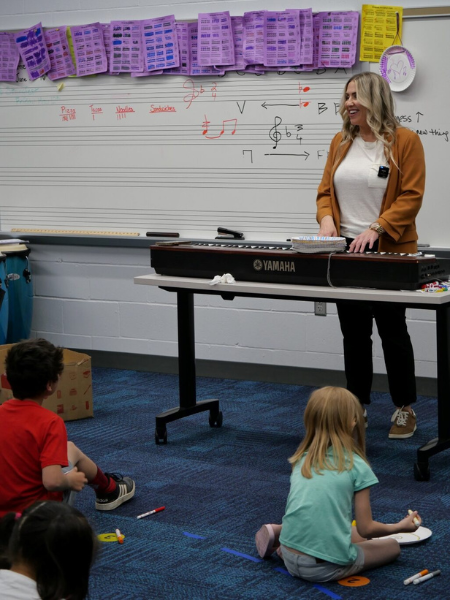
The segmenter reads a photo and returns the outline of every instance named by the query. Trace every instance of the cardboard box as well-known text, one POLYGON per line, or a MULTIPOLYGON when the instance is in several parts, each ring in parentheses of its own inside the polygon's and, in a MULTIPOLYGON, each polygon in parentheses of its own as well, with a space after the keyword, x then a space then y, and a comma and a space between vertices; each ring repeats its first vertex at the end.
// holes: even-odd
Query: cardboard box
MULTIPOLYGON (((88 355, 70 350, 64 348, 64 369, 56 393, 49 397, 43 402, 43 406, 59 415, 66 421, 80 419, 93 416, 92 372, 91 359, 88 355)), ((5 375, 5 357, 12 344, 0 346, 0 404, 13 397, 12 391, 5 375)))

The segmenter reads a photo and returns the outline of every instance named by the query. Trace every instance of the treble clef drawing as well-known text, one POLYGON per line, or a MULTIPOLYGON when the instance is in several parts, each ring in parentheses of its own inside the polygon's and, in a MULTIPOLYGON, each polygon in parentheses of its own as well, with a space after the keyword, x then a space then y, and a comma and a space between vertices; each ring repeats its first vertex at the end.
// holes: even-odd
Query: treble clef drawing
POLYGON ((273 146, 273 149, 276 149, 279 141, 281 140, 282 135, 278 130, 278 126, 281 125, 282 121, 281 117, 276 116, 274 120, 274 125, 269 132, 269 136, 271 140, 275 143, 275 146, 273 146))

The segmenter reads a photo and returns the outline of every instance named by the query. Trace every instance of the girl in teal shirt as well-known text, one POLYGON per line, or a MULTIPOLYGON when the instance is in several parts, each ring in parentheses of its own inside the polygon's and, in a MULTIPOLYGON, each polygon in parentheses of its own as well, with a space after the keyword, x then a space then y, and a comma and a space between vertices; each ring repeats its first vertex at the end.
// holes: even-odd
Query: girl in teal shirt
POLYGON ((365 457, 364 420, 361 404, 353 394, 342 388, 327 387, 314 391, 304 412, 305 436, 297 450, 289 460, 292 465, 291 485, 282 525, 266 524, 256 534, 256 546, 261 557, 266 558, 276 550, 283 559, 288 570, 293 575, 310 581, 323 582, 336 580, 392 562, 400 555, 400 547, 396 539, 371 539, 396 533, 416 531, 421 518, 414 512, 395 524, 384 524, 373 520, 370 502, 370 487, 379 482, 365 457), (352 514, 353 502, 357 527, 352 526, 352 514))

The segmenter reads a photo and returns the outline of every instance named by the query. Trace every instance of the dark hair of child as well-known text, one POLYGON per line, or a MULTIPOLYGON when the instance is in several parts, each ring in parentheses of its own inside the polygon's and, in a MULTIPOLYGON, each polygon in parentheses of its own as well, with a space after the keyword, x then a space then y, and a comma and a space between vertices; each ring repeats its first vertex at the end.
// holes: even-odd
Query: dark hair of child
POLYGON ((34 398, 46 392, 48 383, 57 381, 64 368, 62 348, 56 347, 45 339, 40 338, 17 343, 10 348, 5 361, 6 375, 14 396, 17 400, 23 400, 29 398, 34 398))
POLYGON ((0 520, 0 568, 8 569, 17 564, 25 565, 34 575, 41 600, 81 600, 87 597, 90 571, 97 548, 97 540, 89 523, 81 512, 65 503, 53 501, 39 501, 27 508, 22 515, 15 513, 9 513, 0 520))

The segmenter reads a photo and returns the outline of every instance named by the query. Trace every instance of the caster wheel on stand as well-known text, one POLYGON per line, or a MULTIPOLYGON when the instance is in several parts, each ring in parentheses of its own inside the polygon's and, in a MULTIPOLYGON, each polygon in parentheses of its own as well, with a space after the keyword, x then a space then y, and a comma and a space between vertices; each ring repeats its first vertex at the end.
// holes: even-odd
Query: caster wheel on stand
POLYGON ((429 481, 430 479, 430 469, 428 463, 420 463, 416 462, 414 465, 414 476, 417 481, 429 481))
POLYGON ((210 428, 211 427, 221 427, 223 422, 223 415, 221 411, 220 410, 217 414, 213 415, 212 416, 210 412, 209 421, 210 428))
POLYGON ((167 444, 167 428, 161 429, 156 428, 155 433, 155 443, 158 445, 163 444, 167 444))

